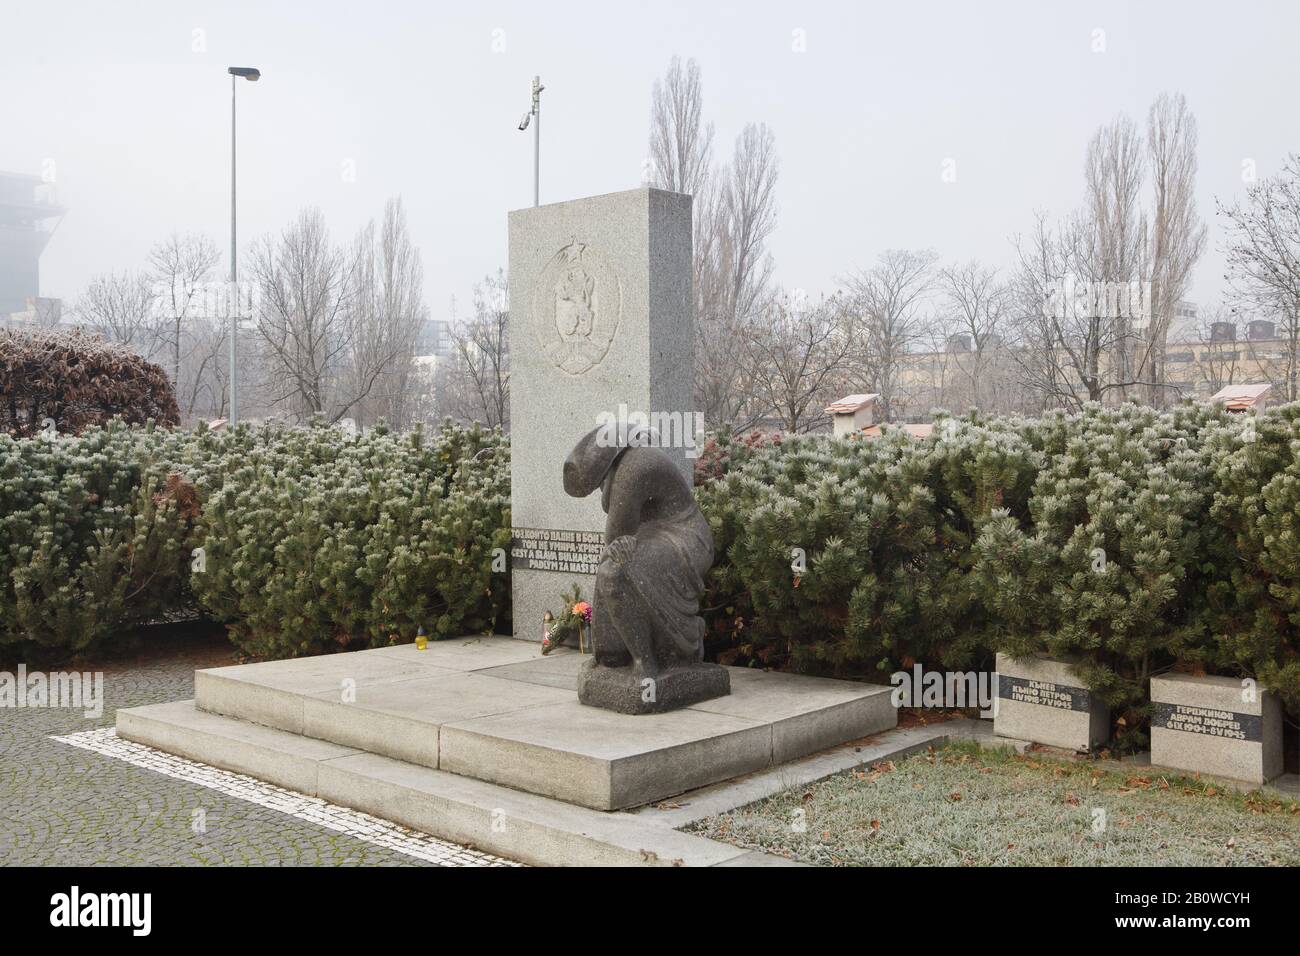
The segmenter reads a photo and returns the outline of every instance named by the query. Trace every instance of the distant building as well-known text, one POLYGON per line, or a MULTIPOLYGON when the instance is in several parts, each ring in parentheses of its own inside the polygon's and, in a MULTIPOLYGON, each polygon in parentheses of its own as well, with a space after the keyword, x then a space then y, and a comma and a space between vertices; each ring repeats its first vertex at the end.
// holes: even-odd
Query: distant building
MULTIPOLYGON (((1269 406, 1286 401, 1293 367, 1300 362, 1300 350, 1287 336, 1284 325, 1274 317, 1210 321, 1193 326, 1199 315, 1193 303, 1180 302, 1175 316, 1182 322, 1170 331, 1163 352, 1162 371, 1167 401, 1174 403, 1186 399, 1211 402, 1226 387, 1252 387, 1241 383, 1271 383, 1274 387, 1262 401, 1269 406)), ((1038 414, 1032 402, 1037 396, 1022 386, 1018 360, 1026 357, 1025 345, 988 347, 978 364, 975 355, 962 349, 963 342, 948 340, 941 348, 907 353, 899 359, 894 393, 890 401, 891 419, 923 422, 933 408, 987 407, 991 399, 1002 399, 999 409, 1038 414), (985 386, 978 402, 972 396, 971 382, 977 371, 985 386), (1024 407, 1017 407, 1017 399, 1024 399, 1024 407)), ((1088 395, 1074 367, 1076 356, 1059 347, 1051 361, 1077 396, 1088 395)), ((1112 404, 1143 398, 1141 389, 1108 388, 1102 402, 1112 404)), ((1103 382, 1114 381, 1114 348, 1106 348, 1098 359, 1098 371, 1103 382)))
POLYGON ((832 416, 833 433, 836 438, 853 437, 871 439, 880 438, 886 430, 899 430, 915 438, 925 438, 933 432, 933 424, 874 423, 875 405, 880 396, 877 392, 850 395, 826 407, 825 411, 832 416))
POLYGON ((54 202, 51 187, 36 176, 14 173, 0 172, 0 318, 29 311, 28 300, 38 300, 40 295, 39 259, 64 213, 64 209, 54 202))
POLYGON ((452 350, 450 323, 446 320, 426 319, 423 323, 416 342, 415 353, 417 360, 432 365, 435 358, 448 356, 452 350))
POLYGON ((7 317, 0 316, 0 325, 15 328, 52 328, 62 323, 62 300, 56 298, 36 297, 27 297, 24 311, 10 312, 7 317))

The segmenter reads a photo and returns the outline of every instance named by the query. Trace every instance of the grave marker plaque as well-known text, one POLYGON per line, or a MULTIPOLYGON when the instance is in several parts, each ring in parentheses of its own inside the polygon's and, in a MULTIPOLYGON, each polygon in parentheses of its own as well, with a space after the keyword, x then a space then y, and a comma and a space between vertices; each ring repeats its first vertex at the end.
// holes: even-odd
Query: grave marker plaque
POLYGON ((1174 674, 1151 678, 1152 717, 1151 722, 1151 764, 1261 784, 1282 773, 1282 710, 1278 697, 1265 689, 1249 685, 1236 678, 1174 674))
POLYGON ((998 654, 996 660, 998 677, 994 729, 996 735, 1084 752, 1104 743, 1109 739, 1109 711, 1081 681, 1066 662, 1044 657, 1033 657, 1017 660, 1005 654, 998 654))

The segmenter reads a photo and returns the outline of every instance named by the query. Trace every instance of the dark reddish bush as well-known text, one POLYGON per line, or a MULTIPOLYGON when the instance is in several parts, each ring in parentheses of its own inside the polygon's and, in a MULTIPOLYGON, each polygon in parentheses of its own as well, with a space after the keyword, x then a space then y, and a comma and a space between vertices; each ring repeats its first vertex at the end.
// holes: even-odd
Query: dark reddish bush
POLYGON ((702 447, 694 463, 694 484, 698 487, 719 479, 751 457, 756 452, 768 447, 781 445, 783 438, 782 433, 755 430, 748 433, 736 435, 721 433, 710 435, 702 447))
POLYGON ((121 346, 80 330, 44 330, 24 331, 5 329, 0 330, 0 430, 14 437, 30 437, 48 428, 48 420, 59 433, 75 434, 87 427, 106 424, 116 416, 128 423, 145 423, 150 420, 165 425, 179 425, 179 413, 173 386, 162 368, 121 346))

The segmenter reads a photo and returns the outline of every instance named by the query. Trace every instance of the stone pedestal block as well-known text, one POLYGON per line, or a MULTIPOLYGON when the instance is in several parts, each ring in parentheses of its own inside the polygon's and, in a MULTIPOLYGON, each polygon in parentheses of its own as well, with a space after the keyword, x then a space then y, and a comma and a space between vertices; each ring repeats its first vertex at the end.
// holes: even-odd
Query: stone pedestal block
POLYGON ((1264 784, 1283 772, 1282 729, 1282 706, 1275 694, 1236 678, 1175 674, 1152 678, 1151 761, 1155 765, 1224 777, 1256 784, 1264 784))
POLYGON ((1040 656, 1017 660, 1005 654, 998 654, 996 660, 998 683, 993 732, 999 736, 1030 741, 1077 751, 1086 751, 1106 743, 1109 738, 1109 711, 1074 673, 1068 662, 1040 656))
POLYGON ((672 667, 662 671, 654 678, 637 679, 630 667, 612 668, 598 666, 594 660, 586 663, 578 675, 578 698, 580 703, 626 714, 645 714, 665 712, 730 694, 729 670, 717 664, 703 663, 672 667))

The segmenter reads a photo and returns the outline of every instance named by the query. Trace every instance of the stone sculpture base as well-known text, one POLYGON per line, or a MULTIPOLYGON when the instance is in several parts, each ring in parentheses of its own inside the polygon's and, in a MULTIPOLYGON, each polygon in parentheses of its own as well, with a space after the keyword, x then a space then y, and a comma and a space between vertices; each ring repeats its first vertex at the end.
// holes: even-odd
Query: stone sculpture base
POLYGON ((660 713, 685 707, 710 699, 730 694, 730 675, 725 667, 710 663, 682 665, 664 669, 655 679, 652 698, 630 666, 615 668, 600 666, 593 659, 585 661, 578 675, 577 691, 580 704, 632 715, 660 713))

